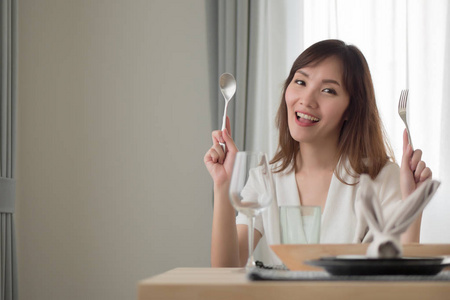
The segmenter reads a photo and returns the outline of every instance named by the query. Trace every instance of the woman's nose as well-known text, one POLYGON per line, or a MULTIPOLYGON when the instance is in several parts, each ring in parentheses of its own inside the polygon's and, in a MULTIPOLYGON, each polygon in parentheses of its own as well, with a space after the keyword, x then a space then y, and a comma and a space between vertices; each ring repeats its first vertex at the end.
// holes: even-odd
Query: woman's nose
POLYGON ((317 107, 317 96, 315 92, 310 90, 311 91, 305 91, 300 99, 300 103, 305 106, 308 107, 314 108, 317 107))

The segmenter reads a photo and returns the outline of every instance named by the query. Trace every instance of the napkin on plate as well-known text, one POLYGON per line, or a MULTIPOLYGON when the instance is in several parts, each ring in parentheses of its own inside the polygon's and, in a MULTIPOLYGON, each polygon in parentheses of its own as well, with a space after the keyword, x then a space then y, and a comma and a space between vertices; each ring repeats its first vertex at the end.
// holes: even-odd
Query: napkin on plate
POLYGON ((384 219, 382 208, 380 202, 374 189, 372 181, 368 175, 362 174, 360 177, 360 186, 358 192, 356 203, 356 212, 359 217, 365 218, 369 229, 373 235, 373 239, 367 250, 366 256, 376 258, 390 258, 401 257, 402 253, 402 246, 400 240, 400 236, 413 222, 429 202, 439 186, 440 182, 430 179, 426 181, 417 189, 397 206, 395 210, 388 220, 384 219))

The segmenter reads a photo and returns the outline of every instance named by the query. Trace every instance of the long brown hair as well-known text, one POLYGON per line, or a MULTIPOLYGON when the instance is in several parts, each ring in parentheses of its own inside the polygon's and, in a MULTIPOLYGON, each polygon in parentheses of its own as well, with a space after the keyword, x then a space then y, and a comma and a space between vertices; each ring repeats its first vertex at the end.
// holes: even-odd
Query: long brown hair
MULTIPOLYGON (((279 145, 276 153, 271 161, 272 164, 279 163, 276 172, 296 169, 295 159, 299 153, 299 143, 293 139, 289 131, 285 92, 292 80, 296 71, 307 66, 316 64, 329 57, 334 56, 341 60, 343 71, 343 83, 350 99, 349 105, 345 113, 349 117, 341 129, 338 145, 338 157, 341 165, 351 176, 356 177, 363 173, 368 173, 373 180, 390 158, 394 161, 394 156, 385 134, 378 112, 371 75, 366 59, 358 48, 352 45, 347 45, 339 40, 324 40, 309 47, 296 59, 284 84, 281 100, 276 119, 276 124, 279 131, 279 145), (352 170, 347 167, 346 160, 350 163, 352 170)), ((335 169, 335 173, 339 179, 343 181, 339 173, 335 169)))

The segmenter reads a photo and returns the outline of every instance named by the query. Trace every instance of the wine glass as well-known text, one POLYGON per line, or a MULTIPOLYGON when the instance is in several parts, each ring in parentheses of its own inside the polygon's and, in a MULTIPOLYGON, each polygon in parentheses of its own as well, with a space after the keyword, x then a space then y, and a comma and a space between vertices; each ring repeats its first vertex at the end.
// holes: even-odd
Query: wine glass
POLYGON ((274 197, 274 185, 266 153, 259 152, 239 151, 236 155, 233 169, 231 179, 229 192, 232 205, 238 211, 244 214, 248 217, 248 251, 249 253, 246 268, 251 270, 255 265, 253 254, 253 241, 255 217, 270 205, 274 197))

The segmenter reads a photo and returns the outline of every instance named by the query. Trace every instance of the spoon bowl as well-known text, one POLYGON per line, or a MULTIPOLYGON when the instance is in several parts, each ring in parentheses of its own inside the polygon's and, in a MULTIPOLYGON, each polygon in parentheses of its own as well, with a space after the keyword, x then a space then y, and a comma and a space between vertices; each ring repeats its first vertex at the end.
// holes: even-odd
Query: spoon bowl
POLYGON ((220 89, 224 98, 226 103, 231 100, 231 99, 234 95, 236 91, 236 81, 233 75, 229 73, 224 73, 220 76, 219 83, 220 89))

